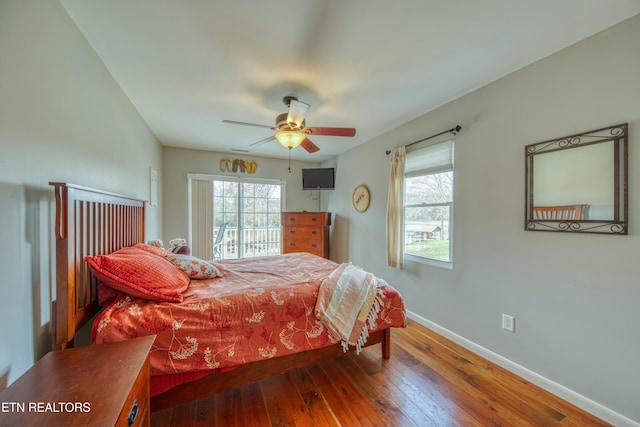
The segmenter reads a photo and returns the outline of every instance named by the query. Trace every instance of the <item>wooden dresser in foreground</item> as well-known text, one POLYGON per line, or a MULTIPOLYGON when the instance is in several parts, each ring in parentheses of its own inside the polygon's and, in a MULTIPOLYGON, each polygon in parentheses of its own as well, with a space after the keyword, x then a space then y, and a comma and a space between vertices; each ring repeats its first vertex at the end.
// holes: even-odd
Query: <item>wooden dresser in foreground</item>
POLYGON ((115 343, 86 346, 48 353, 21 377, 0 394, 0 426, 150 426, 150 381, 149 352, 155 339, 155 335, 115 343))
POLYGON ((283 253, 306 252, 329 259, 329 230, 331 223, 331 212, 283 212, 281 221, 283 226, 283 253))

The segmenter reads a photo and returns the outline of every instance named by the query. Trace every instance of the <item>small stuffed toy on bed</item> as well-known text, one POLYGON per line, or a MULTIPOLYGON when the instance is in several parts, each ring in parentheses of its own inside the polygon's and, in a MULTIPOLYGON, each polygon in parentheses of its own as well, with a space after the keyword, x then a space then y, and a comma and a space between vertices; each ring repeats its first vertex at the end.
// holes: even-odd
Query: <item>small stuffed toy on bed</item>
POLYGON ((190 255, 191 253, 190 249, 187 245, 186 239, 182 238, 175 238, 170 241, 168 250, 175 254, 190 255))
MULTIPOLYGON (((169 241, 169 247, 170 248, 166 249, 175 254, 190 255, 191 253, 190 249, 187 245, 186 239, 182 238, 175 238, 169 241)), ((154 239, 156 240, 151 240, 147 242, 147 244, 161 248, 164 248, 163 241, 159 239, 154 239)))

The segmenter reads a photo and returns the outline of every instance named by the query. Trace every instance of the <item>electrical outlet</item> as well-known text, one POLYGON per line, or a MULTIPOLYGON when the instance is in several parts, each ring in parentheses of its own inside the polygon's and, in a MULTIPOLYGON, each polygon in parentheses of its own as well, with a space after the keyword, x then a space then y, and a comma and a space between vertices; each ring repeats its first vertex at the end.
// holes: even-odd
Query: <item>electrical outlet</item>
POLYGON ((507 314, 502 314, 502 328, 510 332, 516 333, 515 332, 515 317, 507 314))

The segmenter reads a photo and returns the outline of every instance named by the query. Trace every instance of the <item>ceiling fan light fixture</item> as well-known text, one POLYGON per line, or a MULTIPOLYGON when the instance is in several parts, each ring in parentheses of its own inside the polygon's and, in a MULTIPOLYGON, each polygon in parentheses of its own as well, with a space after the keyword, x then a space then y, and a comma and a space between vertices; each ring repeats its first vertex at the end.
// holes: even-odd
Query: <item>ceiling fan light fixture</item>
POLYGON ((275 135, 276 138, 282 146, 290 149, 298 147, 302 143, 307 136, 303 133, 298 131, 286 130, 281 130, 283 131, 278 131, 275 135))

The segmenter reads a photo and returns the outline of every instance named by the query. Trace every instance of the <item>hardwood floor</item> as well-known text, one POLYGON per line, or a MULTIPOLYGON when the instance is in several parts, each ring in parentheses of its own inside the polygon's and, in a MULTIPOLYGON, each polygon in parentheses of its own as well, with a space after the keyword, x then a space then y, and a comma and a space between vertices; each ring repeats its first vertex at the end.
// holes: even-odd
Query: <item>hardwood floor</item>
POLYGON ((353 353, 345 355, 191 403, 153 413, 151 425, 155 427, 178 426, 386 426, 570 426, 611 426, 604 422, 414 322, 410 320, 407 329, 392 329, 392 358, 383 361, 378 344, 366 349, 358 356, 353 353))

